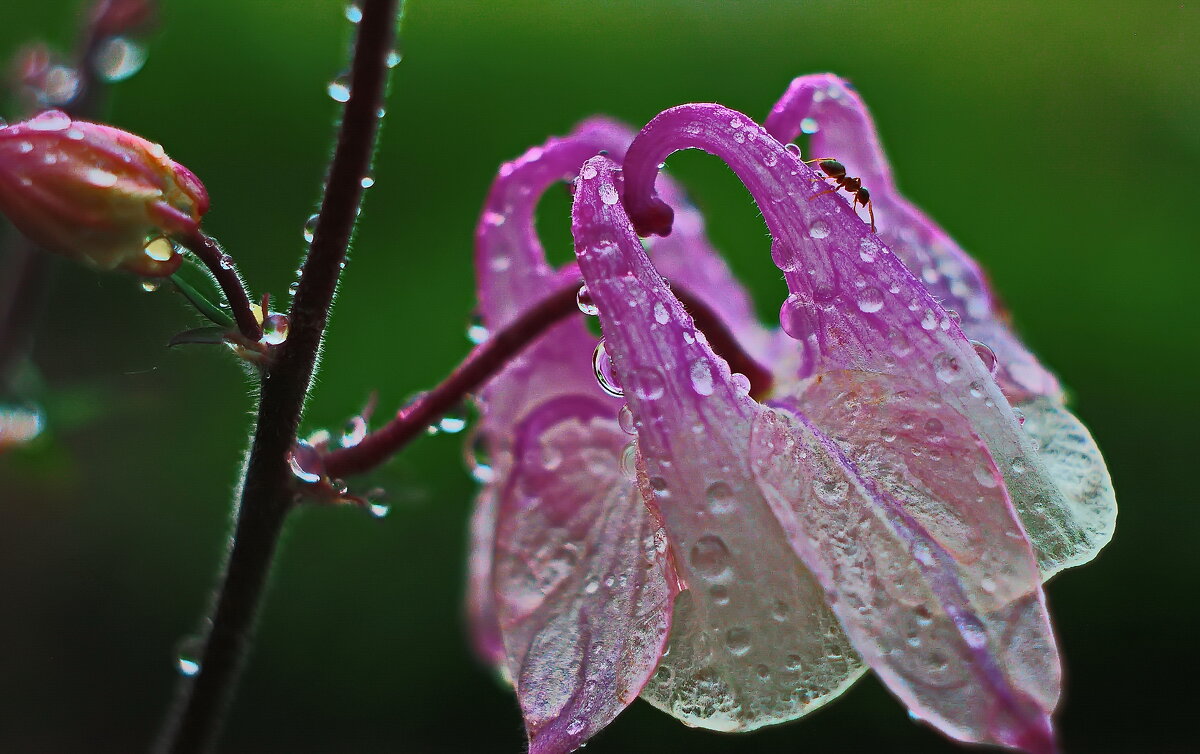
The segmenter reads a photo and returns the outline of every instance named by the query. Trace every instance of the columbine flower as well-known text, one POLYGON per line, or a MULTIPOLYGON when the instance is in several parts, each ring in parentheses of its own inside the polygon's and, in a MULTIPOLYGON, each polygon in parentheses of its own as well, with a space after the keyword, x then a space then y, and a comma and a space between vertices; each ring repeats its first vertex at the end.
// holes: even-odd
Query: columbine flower
POLYGON ((47 111, 30 120, 0 128, 0 209, 24 234, 43 248, 72 257, 100 270, 121 269, 152 278, 171 275, 182 261, 170 243, 146 243, 155 236, 182 236, 196 231, 209 202, 206 190, 194 174, 168 157, 161 146, 109 126, 74 120, 60 111, 47 111))
MULTIPOLYGON (((1059 662, 1040 587, 1041 576, 1089 560, 1110 536, 1114 504, 1103 462, 1085 430, 1063 409, 1057 385, 1002 324, 977 268, 944 234, 894 193, 862 103, 833 77, 809 77, 795 82, 768 122, 783 139, 803 118, 818 118, 823 148, 857 141, 867 146, 835 157, 868 179, 881 230, 878 236, 836 195, 825 193, 818 175, 750 118, 714 104, 677 107, 652 120, 624 155, 624 174, 607 157, 589 159, 578 173, 573 228, 590 311, 598 312, 606 336, 600 372, 623 387, 627 406, 596 391, 588 358, 591 342, 580 322, 566 322, 547 334, 482 393, 482 431, 495 459, 474 520, 472 607, 480 649, 513 679, 535 751, 570 751, 611 720, 637 694, 693 726, 743 731, 799 717, 841 694, 869 665, 912 712, 955 738, 1047 752, 1054 746, 1050 718, 1059 694, 1059 662), (657 166, 671 151, 702 147, 727 161, 757 199, 772 236, 772 256, 792 292, 781 309, 782 332, 768 333, 754 323, 744 296, 703 238, 698 217, 663 179, 653 194, 657 166), (715 354, 662 275, 711 304, 748 352, 772 367, 769 395, 715 354), (963 329, 992 338, 1005 365, 994 378, 992 351, 970 341, 963 329), (652 266, 623 208, 640 231, 669 236, 654 242, 652 266), (1009 399, 1036 412, 1023 430, 1009 399), (962 320, 952 318, 938 298, 962 307, 962 320)), ((601 147, 619 159, 624 139, 612 126, 589 125, 504 167, 489 199, 478 236, 481 301, 486 325, 499 328, 547 287, 578 273, 550 270, 532 231, 531 212, 541 192, 601 147)))

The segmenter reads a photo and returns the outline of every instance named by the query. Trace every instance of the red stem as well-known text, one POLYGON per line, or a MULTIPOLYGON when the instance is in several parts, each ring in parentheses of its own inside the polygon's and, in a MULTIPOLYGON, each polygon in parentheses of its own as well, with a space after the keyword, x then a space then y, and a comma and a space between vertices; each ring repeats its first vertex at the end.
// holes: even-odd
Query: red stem
POLYGON ((205 234, 198 228, 180 240, 210 271, 224 294, 240 333, 252 342, 258 342, 263 334, 261 326, 251 309, 249 297, 241 277, 238 273, 231 257, 224 253, 215 240, 205 234))
MULTIPOLYGON (((521 351, 554 325, 573 314, 579 314, 575 297, 582 281, 578 280, 553 292, 471 352, 441 384, 401 411, 388 424, 369 434, 358 445, 333 451, 324 457, 325 472, 331 477, 340 478, 363 473, 382 465, 436 420, 461 403, 471 393, 500 371, 521 351)), ((759 397, 769 391, 772 381, 771 373, 743 350, 732 333, 712 310, 700 300, 676 286, 674 291, 716 353, 728 361, 732 371, 744 373, 751 381, 751 395, 759 397)))

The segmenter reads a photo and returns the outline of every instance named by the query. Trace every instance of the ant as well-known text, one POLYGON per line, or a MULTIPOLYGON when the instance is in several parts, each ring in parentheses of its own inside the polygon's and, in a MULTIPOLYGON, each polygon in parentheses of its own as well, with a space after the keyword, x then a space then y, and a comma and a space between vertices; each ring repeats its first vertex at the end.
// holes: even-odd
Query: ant
POLYGON ((802 161, 807 164, 816 162, 827 177, 833 179, 836 185, 809 198, 811 200, 819 196, 843 189, 855 197, 851 207, 855 210, 860 203, 867 208, 870 216, 871 229, 874 234, 876 230, 873 209, 869 190, 861 185, 861 179, 856 177, 847 177, 847 172, 845 166, 837 160, 832 158, 815 158, 802 161))

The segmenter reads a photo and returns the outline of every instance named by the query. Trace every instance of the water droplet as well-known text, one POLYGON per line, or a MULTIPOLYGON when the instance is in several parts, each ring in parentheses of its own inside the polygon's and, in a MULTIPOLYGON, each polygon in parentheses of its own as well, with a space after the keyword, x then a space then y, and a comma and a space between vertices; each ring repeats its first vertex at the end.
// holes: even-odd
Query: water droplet
POLYGON ((637 429, 632 411, 627 404, 622 406, 618 413, 618 423, 622 431, 630 435, 637 435, 637 429))
POLYGON ((817 220, 811 226, 810 224, 808 231, 811 238, 818 239, 823 239, 829 236, 830 233, 830 229, 827 223, 821 220, 817 220))
POLYGON ((748 395, 752 386, 749 378, 745 374, 736 372, 731 375, 731 381, 737 395, 742 396, 748 395))
POLYGON ((71 120, 69 116, 60 111, 54 110, 50 110, 41 113, 25 123, 27 128, 34 131, 60 131, 68 128, 71 124, 71 120))
POLYGON ((66 105, 77 97, 81 88, 81 78, 77 70, 70 66, 54 65, 47 70, 42 81, 42 92, 45 102, 54 105, 66 105))
POLYGON ((1025 424, 1026 418, 1023 412, 1018 408, 1013 407, 1012 411, 1019 425, 1022 426, 1025 424))
POLYGON ((723 481, 718 481, 709 485, 706 490, 706 495, 709 511, 715 515, 725 515, 735 512, 738 508, 734 493, 730 485, 723 481))
POLYGON ((361 9, 354 3, 352 3, 347 5, 344 11, 345 18, 352 24, 357 24, 361 22, 363 14, 361 9))
POLYGON ((591 316, 598 316, 599 310, 593 299, 587 286, 582 284, 577 293, 576 300, 578 308, 583 314, 591 316))
POLYGON ((144 250, 145 255, 154 261, 165 262, 171 260, 176 253, 175 246, 171 240, 163 236, 157 236, 147 241, 144 250))
POLYGON ((801 150, 798 144, 793 143, 789 143, 785 145, 785 150, 792 156, 798 159, 801 157, 801 150))
POLYGON ((303 226, 303 236, 305 241, 309 243, 313 241, 318 223, 320 218, 319 214, 314 213, 308 217, 303 226))
POLYGON ((162 283, 161 279, 155 278, 146 278, 141 281, 141 286, 142 290, 148 293, 154 292, 160 289, 162 283))
POLYGON ((1021 458, 1017 458, 1012 461, 1011 467, 1014 474, 1021 475, 1025 473, 1026 469, 1026 462, 1021 458))
POLYGON ((348 102, 351 96, 348 74, 341 74, 327 85, 327 94, 335 101, 340 103, 344 103, 348 102))
POLYGON ((468 421, 464 415, 461 407, 446 413, 439 421, 437 425, 440 431, 450 434, 456 434, 464 430, 468 426, 468 421))
POLYGON ((970 342, 983 364, 990 374, 994 377, 998 370, 998 360, 993 350, 986 344, 980 341, 971 340, 970 342))
POLYGON ((473 315, 466 331, 466 336, 469 341, 476 345, 481 344, 487 340, 490 334, 486 327, 484 326, 480 314, 473 315))
POLYGON ((785 301, 780 310, 780 323, 783 330, 788 336, 796 340, 804 340, 815 331, 813 319, 809 303, 796 294, 791 294, 785 301))
POLYGON ((389 505, 377 503, 372 503, 367 506, 368 513, 378 519, 384 518, 390 513, 391 509, 389 505))
POLYGON ((705 396, 711 395, 714 391, 714 379, 711 367, 707 360, 703 358, 699 358, 692 362, 689 369, 689 374, 693 389, 698 395, 705 396))
POLYGON ((884 302, 883 293, 877 288, 873 287, 869 287, 859 292, 857 301, 858 307, 863 313, 871 313, 879 311, 883 306, 884 302))
POLYGON ((670 320, 670 316, 665 306, 662 302, 656 301, 653 307, 653 312, 655 320, 660 324, 665 324, 670 320))
POLYGON ((628 383, 633 389, 636 396, 644 400, 651 401, 657 400, 665 394, 665 385, 660 371, 652 367, 644 367, 634 370, 628 377, 628 383))
POLYGON ((402 58, 402 54, 396 50, 391 50, 388 54, 385 62, 388 68, 393 68, 401 62, 402 58))
POLYGON ((201 667, 200 662, 204 647, 204 641, 199 636, 188 636, 179 642, 176 651, 176 665, 178 672, 185 676, 190 677, 194 676, 199 672, 201 667))
POLYGON ((277 313, 269 313, 265 318, 263 322, 263 334, 261 340, 262 343, 269 346, 276 346, 280 345, 286 341, 289 329, 289 323, 286 315, 277 313))
POLYGON ((624 478, 632 480, 636 478, 637 474, 636 465, 636 458, 637 452, 636 443, 631 441, 624 446, 619 461, 619 471, 624 478))
POLYGON ((805 134, 810 135, 817 133, 820 129, 819 123, 813 118, 807 117, 802 119, 800 125, 801 132, 805 134))
POLYGON ((602 339, 597 345, 593 354, 593 366, 594 374, 601 389, 610 396, 617 397, 622 397, 624 392, 614 372, 611 360, 606 350, 604 341, 602 339))
POLYGON ((146 52, 145 48, 123 37, 114 37, 105 41, 101 46, 96 55, 96 71, 104 79, 109 82, 118 82, 128 79, 140 71, 146 61, 146 52))
POLYGON ((580 173, 580 177, 585 180, 590 180, 595 178, 598 174, 598 172, 595 167, 589 164, 590 165, 584 165, 580 173))
POLYGON ((748 653, 751 648, 751 635, 749 630, 743 627, 735 627, 728 630, 726 634, 726 646, 729 652, 736 656, 742 656, 748 653))
POLYGON ((600 186, 598 193, 603 204, 611 206, 617 204, 620 200, 619 195, 615 187, 610 183, 605 183, 600 186))
POLYGON ((339 442, 342 447, 353 447, 359 444, 365 437, 368 431, 368 425, 366 419, 361 416, 355 416, 348 420, 339 442))
POLYGON ((920 322, 921 326, 924 330, 931 331, 937 326, 937 318, 931 309, 926 309, 920 322))
POLYGON ((789 654, 785 660, 785 668, 787 671, 795 673, 800 671, 803 667, 803 660, 798 654, 789 654))
POLYGON ((933 361, 933 365, 935 369, 935 373, 939 380, 948 384, 957 380, 961 374, 961 366, 958 361, 957 358, 946 353, 941 353, 936 356, 933 361))
POLYGON ((320 458, 317 451, 310 445, 302 441, 297 444, 297 448, 288 454, 288 464, 293 475, 300 481, 306 484, 315 484, 321 480, 322 475, 306 467, 305 462, 320 458))
POLYGON ((376 182, 372 176, 368 175, 363 177, 360 181, 360 184, 363 189, 368 189, 374 186, 376 182))
POLYGON ((701 537, 691 549, 690 558, 692 566, 706 579, 715 580, 726 576, 730 571, 729 561, 730 557, 729 551, 723 540, 718 536, 709 534, 701 537))

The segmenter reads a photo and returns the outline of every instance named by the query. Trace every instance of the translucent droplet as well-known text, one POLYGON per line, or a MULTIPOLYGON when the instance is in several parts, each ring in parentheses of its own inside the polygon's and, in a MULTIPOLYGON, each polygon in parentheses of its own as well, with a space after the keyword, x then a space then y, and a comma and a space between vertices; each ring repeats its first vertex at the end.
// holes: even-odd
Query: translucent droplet
POLYGON ((472 317, 472 319, 466 331, 466 336, 469 341, 476 345, 481 344, 487 340, 490 334, 486 327, 483 325, 481 316, 477 314, 472 317))
POLYGON ((485 484, 492 482, 496 477, 488 455, 486 438, 477 429, 464 445, 464 459, 472 477, 478 482, 485 484))
POLYGON ((375 179, 369 175, 364 177, 360 180, 360 184, 363 189, 368 189, 375 185, 375 179))
POLYGON ((140 71, 146 61, 146 52, 145 48, 123 37, 112 37, 102 44, 96 56, 96 71, 105 80, 111 82, 118 82, 128 79, 140 71))
POLYGON ((744 374, 740 373, 733 373, 731 376, 731 381, 736 392, 740 396, 745 396, 749 394, 752 386, 750 379, 744 374))
POLYGON ((594 374, 601 389, 610 396, 621 397, 625 394, 615 374, 611 360, 606 350, 604 341, 602 339, 597 345, 593 354, 593 366, 594 374))
POLYGON ((374 517, 378 519, 386 517, 390 513, 391 509, 389 505, 377 503, 370 503, 367 508, 368 512, 374 517))
POLYGON ((163 262, 170 261, 176 253, 175 246, 171 240, 163 236, 158 236, 147 241, 144 250, 146 256, 155 261, 163 262))
POLYGON ((579 310, 586 315, 595 316, 599 315, 599 308, 595 303, 586 285, 582 285, 577 292, 576 301, 579 310))
POLYGON ((398 50, 393 50, 388 53, 385 61, 388 68, 393 68, 401 62, 402 58, 402 54, 398 50))
POLYGON ((1025 424, 1026 418, 1023 412, 1019 409, 1014 407, 1012 411, 1019 425, 1023 426, 1025 424))
POLYGON ((598 172, 594 166, 590 165, 585 165, 580 172, 580 177, 585 180, 590 180, 595 178, 598 174, 598 172))
POLYGON ((342 74, 329 83, 327 90, 328 95, 335 101, 341 103, 348 102, 351 96, 351 92, 348 75, 342 74))
POLYGON ((653 401, 657 400, 665 394, 665 385, 660 371, 652 367, 643 367, 633 371, 629 376, 628 382, 632 387, 636 396, 644 400, 653 401))
POLYGON ((804 340, 816 331, 810 305, 803 298, 793 293, 785 301, 780 310, 780 322, 782 330, 790 337, 797 340, 804 340))
POLYGON ((77 70, 69 66, 55 65, 48 70, 43 79, 43 91, 46 102, 53 105, 66 105, 76 98, 81 88, 81 79, 77 70))
POLYGON ((195 676, 201 669, 200 661, 204 646, 203 640, 197 636, 188 636, 179 642, 176 651, 176 666, 179 673, 188 677, 195 676))
POLYGON ((307 218, 303 227, 303 236, 305 241, 309 243, 313 241, 318 223, 320 218, 319 214, 314 213, 307 218))
POLYGON ((796 158, 801 158, 801 149, 798 144, 793 143, 789 143, 785 145, 785 150, 791 155, 796 158))
POLYGON ((310 459, 315 459, 319 457, 315 449, 303 441, 297 444, 297 448, 288 454, 288 465, 295 478, 306 484, 314 484, 321 481, 322 475, 305 467, 304 462, 310 459))
POLYGON ((701 358, 693 361, 689 369, 689 375, 693 389, 698 395, 705 396, 711 395, 714 391, 714 380, 712 370, 710 365, 706 359, 701 358))
POLYGON ((280 345, 286 341, 289 329, 289 323, 286 315, 277 313, 269 313, 265 318, 263 322, 263 334, 261 340, 262 343, 269 346, 276 346, 280 345))
POLYGON ((669 313, 665 306, 662 302, 656 301, 653 307, 653 312, 655 320, 660 324, 665 324, 669 321, 670 317, 669 313))
POLYGON ((993 350, 986 344, 980 341, 971 340, 970 342, 983 364, 990 374, 994 377, 998 370, 998 360, 993 350))
POLYGON ((611 206, 617 204, 620 200, 619 194, 614 186, 610 183, 605 183, 600 186, 598 193, 603 204, 611 206))
POLYGON ((162 283, 161 279, 155 278, 146 278, 141 281, 141 286, 142 290, 148 293, 153 293, 160 289, 162 283))
POLYGON ((624 405, 619 411, 617 416, 619 426, 626 434, 633 435, 637 435, 637 429, 632 411, 628 405, 624 405))
POLYGON ((108 188, 116 185, 118 178, 114 173, 97 168, 90 168, 85 171, 85 181, 94 186, 102 188, 108 188))
POLYGON ((810 225, 808 231, 811 238, 818 239, 823 239, 829 236, 830 232, 830 229, 827 223, 822 220, 817 220, 810 225))
POLYGON ((729 652, 736 656, 741 656, 747 654, 751 648, 751 635, 749 630, 743 627, 735 627, 728 630, 726 634, 726 646, 729 652))
POLYGON ((344 11, 344 15, 349 22, 353 24, 357 24, 361 22, 363 14, 361 10, 355 2, 347 5, 344 11))
POLYGON ((366 437, 368 430, 368 425, 366 419, 361 416, 356 416, 349 419, 344 429, 339 442, 342 447, 353 447, 357 445, 366 437))
POLYGON ((801 132, 805 134, 810 135, 817 133, 820 129, 819 123, 813 118, 807 117, 802 119, 800 124, 801 132))
POLYGON ((627 479, 635 479, 637 475, 636 464, 637 447, 635 442, 631 441, 624 446, 619 461, 619 469, 622 476, 627 479))
POLYGON ((719 536, 709 534, 701 537, 691 549, 690 558, 692 565, 704 578, 713 580, 726 576, 730 570, 730 553, 724 542, 719 536))
POLYGON ((737 509, 737 505, 732 488, 725 481, 718 481, 709 485, 706 491, 706 498, 710 512, 716 515, 726 515, 733 512, 737 509))
POLYGON ((882 309, 884 302, 883 294, 878 288, 872 287, 868 287, 859 292, 857 300, 858 308, 865 313, 873 313, 882 309))
POLYGON ((66 114, 57 110, 49 110, 41 113, 25 123, 27 128, 34 131, 59 131, 67 129, 71 124, 71 118, 66 114))
POLYGON ((464 416, 457 414, 448 414, 440 419, 438 423, 438 427, 440 431, 450 434, 455 434, 464 430, 467 426, 468 422, 464 416))

